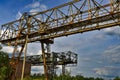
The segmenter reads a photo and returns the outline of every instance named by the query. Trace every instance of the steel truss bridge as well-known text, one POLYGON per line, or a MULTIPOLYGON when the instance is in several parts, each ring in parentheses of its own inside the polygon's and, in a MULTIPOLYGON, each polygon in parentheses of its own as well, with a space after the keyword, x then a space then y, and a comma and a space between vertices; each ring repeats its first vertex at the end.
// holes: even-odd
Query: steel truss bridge
MULTIPOLYGON (((40 12, 30 13, 28 12, 23 14, 19 20, 13 21, 8 23, 1 26, 1 36, 0 41, 2 44, 6 44, 12 46, 14 46, 13 56, 11 61, 18 63, 15 61, 14 60, 14 56, 16 52, 18 46, 22 46, 21 50, 18 55, 18 61, 22 53, 24 48, 25 48, 24 56, 26 56, 27 43, 35 42, 36 41, 40 41, 42 50, 42 53, 44 65, 44 71, 46 76, 46 80, 48 80, 49 74, 48 70, 49 70, 48 66, 46 63, 46 58, 45 53, 50 53, 50 44, 53 44, 54 42, 54 38, 63 37, 61 36, 66 36, 74 34, 86 32, 95 30, 99 30, 105 28, 111 27, 118 26, 120 25, 120 0, 75 0, 64 4, 45 11, 40 12)), ((23 71, 24 73, 24 68, 23 71)))

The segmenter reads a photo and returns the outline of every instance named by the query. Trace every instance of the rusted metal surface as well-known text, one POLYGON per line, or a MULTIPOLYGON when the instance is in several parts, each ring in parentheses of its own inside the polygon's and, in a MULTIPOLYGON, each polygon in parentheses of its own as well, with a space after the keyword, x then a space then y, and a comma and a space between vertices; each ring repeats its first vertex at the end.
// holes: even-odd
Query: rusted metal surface
MULTIPOLYGON (((14 71, 11 77, 11 80, 16 80, 21 78, 22 72, 22 67, 23 69, 22 64, 23 66, 23 61, 21 59, 17 65, 16 64, 16 68, 15 73, 14 71)), ((29 76, 30 76, 31 72, 31 63, 30 62, 26 62, 25 67, 24 77, 29 76)))

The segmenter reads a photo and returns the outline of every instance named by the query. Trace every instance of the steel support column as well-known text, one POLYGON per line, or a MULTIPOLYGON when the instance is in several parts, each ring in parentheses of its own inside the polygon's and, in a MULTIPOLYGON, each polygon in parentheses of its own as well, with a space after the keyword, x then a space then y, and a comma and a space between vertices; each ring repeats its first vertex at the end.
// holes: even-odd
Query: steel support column
POLYGON ((44 42, 41 41, 41 44, 42 54, 44 66, 44 70, 45 76, 46 79, 44 80, 48 80, 48 75, 46 62, 45 50, 44 46, 44 42))

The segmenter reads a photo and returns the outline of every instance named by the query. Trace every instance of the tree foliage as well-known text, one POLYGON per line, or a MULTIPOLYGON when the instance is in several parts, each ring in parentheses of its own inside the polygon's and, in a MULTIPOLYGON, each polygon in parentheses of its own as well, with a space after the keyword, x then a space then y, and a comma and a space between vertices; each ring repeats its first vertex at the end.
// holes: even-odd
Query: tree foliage
POLYGON ((0 51, 0 80, 8 80, 9 75, 10 77, 11 69, 9 63, 9 58, 8 54, 2 51, 0 51))
POLYGON ((120 77, 117 77, 113 80, 120 80, 120 77))
MULTIPOLYGON (((68 75, 64 75, 60 74, 62 75, 57 76, 59 75, 54 76, 54 78, 50 80, 105 80, 101 78, 85 77, 80 75, 72 76, 68 75)), ((44 75, 39 75, 39 76, 35 74, 36 75, 31 76, 31 80, 44 80, 45 79, 44 75)))
MULTIPOLYGON (((86 77, 85 77, 81 75, 72 76, 70 75, 61 75, 57 76, 57 75, 52 79, 50 80, 106 80, 102 78, 86 77)), ((26 78, 23 80, 42 80, 46 79, 44 77, 44 75, 39 75, 41 74, 37 75, 39 74, 33 74, 35 75, 31 76, 31 78, 29 77, 28 79, 26 78)), ((118 77, 115 78, 115 79, 112 80, 120 80, 120 78, 118 77)))

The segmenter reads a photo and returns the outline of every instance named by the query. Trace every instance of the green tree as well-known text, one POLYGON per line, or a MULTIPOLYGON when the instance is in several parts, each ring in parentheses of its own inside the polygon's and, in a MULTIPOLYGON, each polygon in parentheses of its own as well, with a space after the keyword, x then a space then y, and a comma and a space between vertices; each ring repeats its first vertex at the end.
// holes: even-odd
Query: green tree
POLYGON ((105 79, 99 78, 94 79, 97 80, 103 80, 105 79))
POLYGON ((118 78, 117 76, 114 80, 120 80, 119 76, 118 78))
POLYGON ((0 51, 0 80, 8 80, 9 77, 11 72, 11 68, 9 64, 9 57, 7 53, 2 51, 0 51))

